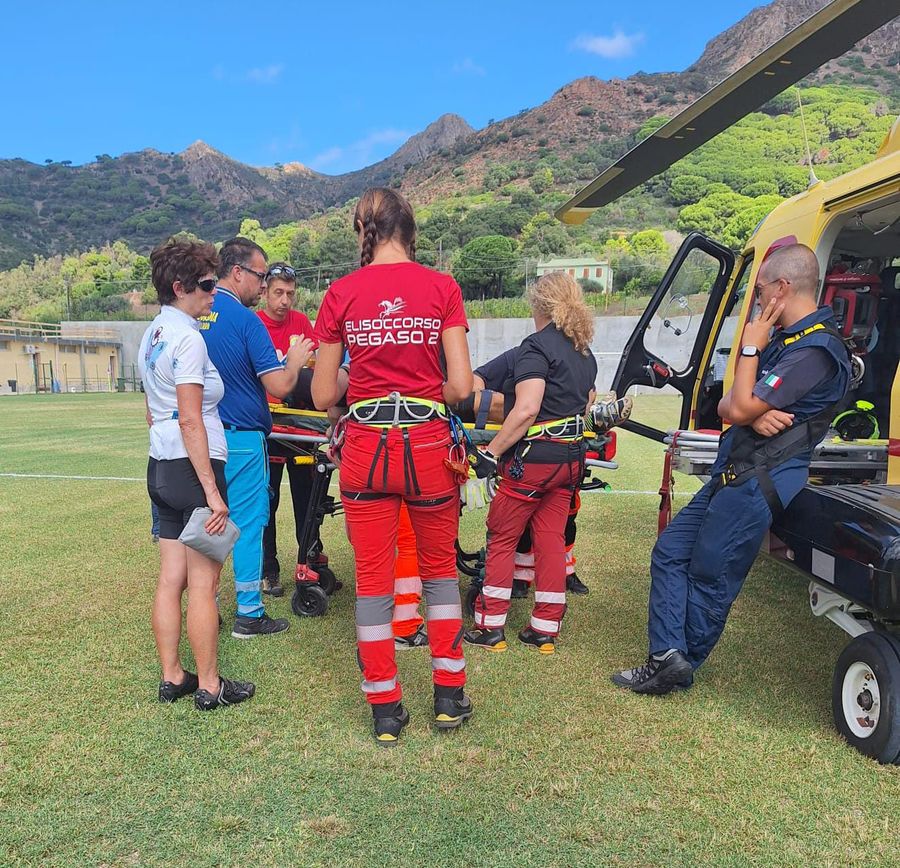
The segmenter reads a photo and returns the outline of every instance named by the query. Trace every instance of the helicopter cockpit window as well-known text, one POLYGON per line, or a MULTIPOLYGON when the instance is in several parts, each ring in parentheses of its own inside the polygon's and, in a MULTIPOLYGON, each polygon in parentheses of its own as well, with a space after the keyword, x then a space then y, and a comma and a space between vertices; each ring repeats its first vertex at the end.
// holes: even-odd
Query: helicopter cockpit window
POLYGON ((664 360, 677 374, 685 372, 689 365, 692 352, 711 290, 721 267, 719 260, 700 249, 694 248, 683 263, 643 337, 645 349, 664 360))

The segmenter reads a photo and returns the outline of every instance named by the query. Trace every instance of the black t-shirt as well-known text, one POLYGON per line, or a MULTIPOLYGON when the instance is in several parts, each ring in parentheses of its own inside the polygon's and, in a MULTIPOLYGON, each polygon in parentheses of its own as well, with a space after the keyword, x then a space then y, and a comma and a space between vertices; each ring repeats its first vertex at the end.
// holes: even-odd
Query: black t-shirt
POLYGON ((536 421, 541 422, 577 416, 584 414, 590 390, 594 388, 598 369, 595 357, 589 352, 586 356, 577 351, 569 338, 552 323, 540 331, 527 337, 520 346, 516 355, 513 380, 515 384, 530 379, 543 379, 546 384, 543 400, 536 421))
POLYGON ((515 363, 519 347, 506 351, 478 368, 473 372, 484 380, 486 389, 501 393, 504 397, 504 415, 508 415, 515 403, 515 384, 514 377, 515 363))
POLYGON ((513 348, 492 359, 476 369, 474 373, 482 378, 485 383, 485 388, 505 394, 514 394, 515 388, 514 375, 516 356, 519 348, 513 348))

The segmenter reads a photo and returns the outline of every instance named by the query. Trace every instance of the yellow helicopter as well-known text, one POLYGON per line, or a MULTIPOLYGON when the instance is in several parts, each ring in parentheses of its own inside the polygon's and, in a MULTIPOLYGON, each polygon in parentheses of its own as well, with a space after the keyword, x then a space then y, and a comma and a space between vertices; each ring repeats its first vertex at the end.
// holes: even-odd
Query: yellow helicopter
MULTIPOLYGON (((723 425, 716 412, 718 401, 731 384, 741 331, 754 310, 751 288, 767 252, 785 243, 802 242, 816 251, 822 276, 819 301, 833 307, 840 330, 853 351, 853 400, 861 402, 816 449, 807 486, 773 526, 762 551, 802 572, 809 580, 809 601, 814 615, 827 617, 852 637, 836 662, 832 690, 833 715, 838 730, 853 747, 882 763, 900 763, 900 319, 900 117, 871 163, 825 183, 811 174, 809 189, 778 205, 757 227, 739 254, 700 233, 691 233, 683 242, 626 345, 611 387, 621 395, 634 386, 675 389, 682 401, 676 430, 663 431, 641 422, 639 408, 623 427, 667 445, 660 526, 667 518, 670 467, 699 477, 710 471, 723 425), (697 291, 709 294, 705 310, 691 315, 686 298, 697 291)), ((840 55, 900 13, 898 0, 834 0, 649 136, 558 209, 557 216, 566 223, 581 223, 593 212, 650 179, 830 59, 840 55)))

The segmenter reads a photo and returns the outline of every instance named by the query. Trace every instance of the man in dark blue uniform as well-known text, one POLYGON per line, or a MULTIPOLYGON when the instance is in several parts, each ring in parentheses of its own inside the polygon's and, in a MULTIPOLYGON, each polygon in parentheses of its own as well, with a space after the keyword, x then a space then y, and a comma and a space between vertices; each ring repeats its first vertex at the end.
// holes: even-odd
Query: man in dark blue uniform
POLYGON ((806 484, 811 456, 848 389, 850 373, 848 353, 835 326, 832 309, 815 305, 820 273, 814 252, 804 245, 794 244, 773 250, 760 267, 754 290, 762 313, 745 327, 733 384, 718 406, 719 415, 733 425, 723 436, 710 479, 660 536, 652 552, 648 632, 650 653, 646 664, 613 674, 613 682, 638 693, 663 694, 692 685, 693 672, 705 660, 720 637, 731 606, 739 592, 769 527, 806 484))

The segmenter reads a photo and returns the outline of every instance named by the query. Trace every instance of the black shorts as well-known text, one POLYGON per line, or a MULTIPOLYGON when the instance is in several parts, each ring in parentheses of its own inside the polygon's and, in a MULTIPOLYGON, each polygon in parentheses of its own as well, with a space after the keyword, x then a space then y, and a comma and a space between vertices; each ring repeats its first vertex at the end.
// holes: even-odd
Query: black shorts
MULTIPOLYGON (((186 458, 167 460, 158 460, 151 457, 148 464, 147 485, 150 498, 157 505, 159 513, 159 537, 166 539, 178 539, 195 508, 208 506, 205 493, 190 460, 186 458)), ((211 464, 219 493, 227 504, 227 495, 225 475, 225 461, 211 458, 211 464)))

